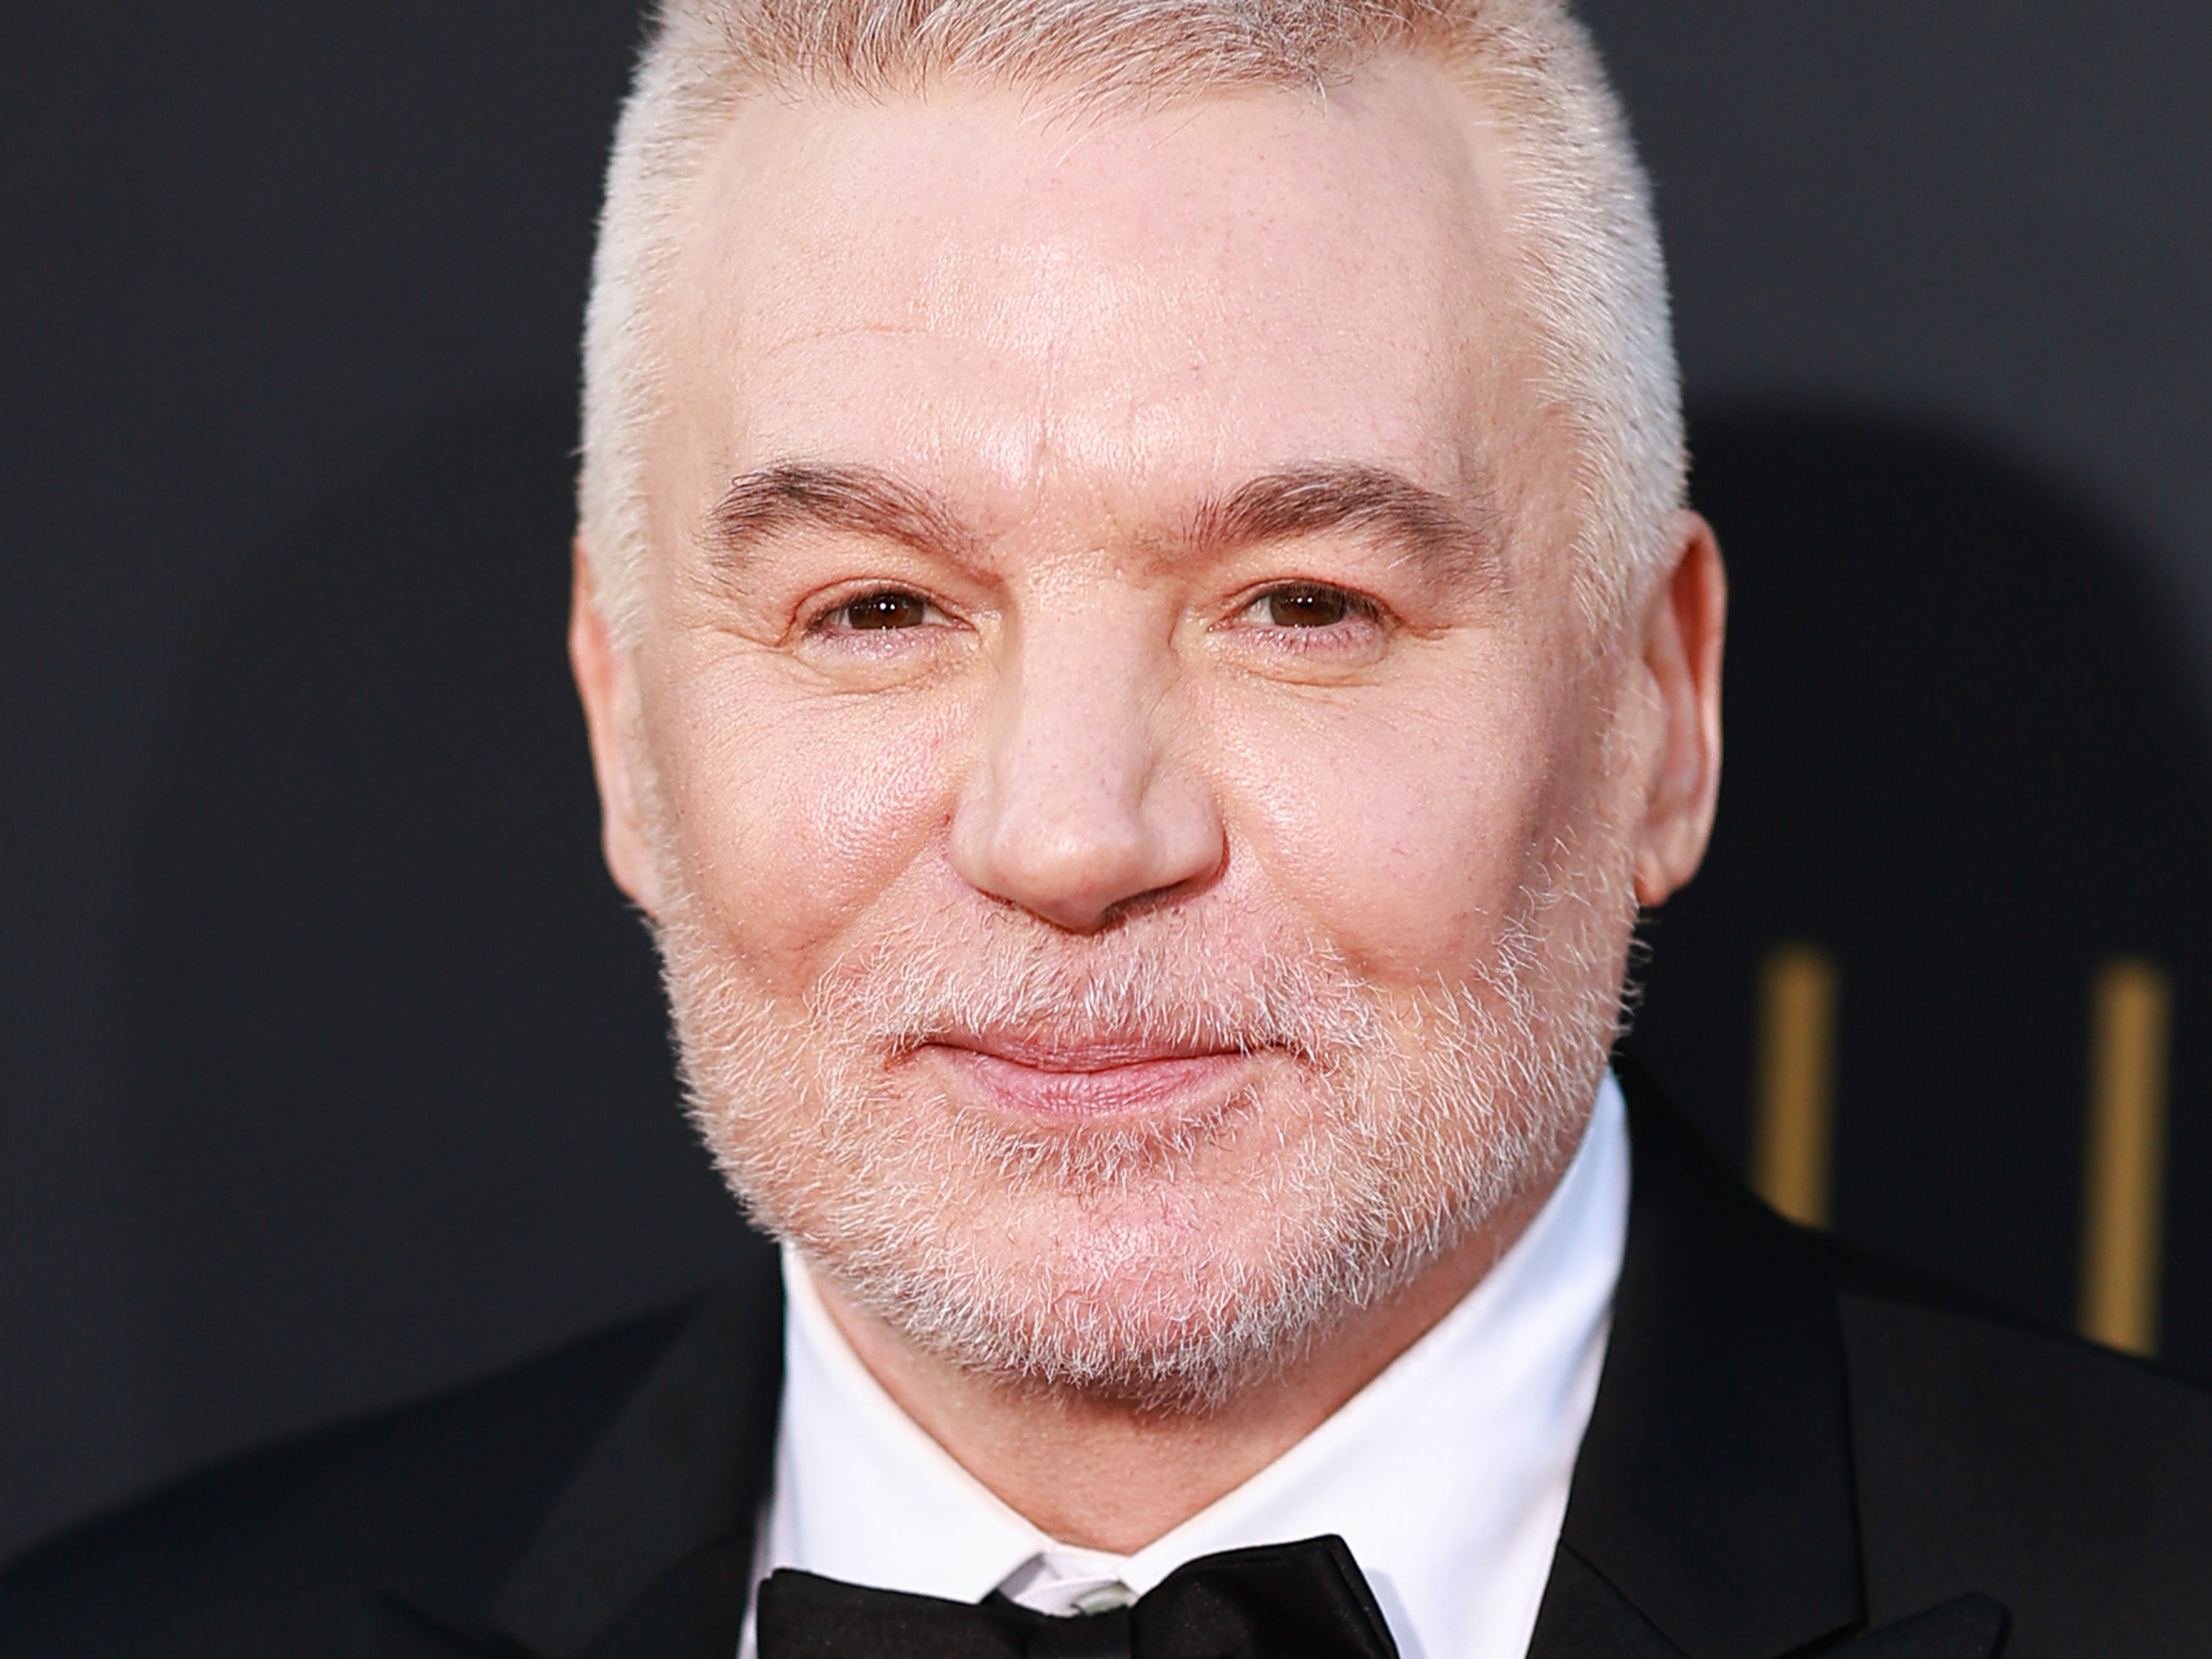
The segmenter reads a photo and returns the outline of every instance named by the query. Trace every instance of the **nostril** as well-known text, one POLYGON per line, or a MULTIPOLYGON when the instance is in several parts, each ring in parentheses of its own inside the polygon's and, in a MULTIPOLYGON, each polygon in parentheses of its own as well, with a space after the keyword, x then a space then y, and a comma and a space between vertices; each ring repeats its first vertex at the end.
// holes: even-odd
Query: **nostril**
POLYGON ((1129 811, 1079 811, 1070 800, 993 803, 995 811, 979 807, 974 817, 992 818, 988 827, 973 822, 954 837, 954 862, 963 879, 981 891, 1071 932, 1096 933, 1209 886, 1225 866, 1225 839, 1211 795, 1189 781, 1156 777, 1153 787, 1129 811))
POLYGON ((1151 860, 1141 836, 1127 824, 1070 823, 1064 819, 1054 825, 1009 824, 993 863, 989 883, 995 894, 1066 929, 1095 931, 1115 907, 1143 894, 1153 885, 1146 873, 1151 860))

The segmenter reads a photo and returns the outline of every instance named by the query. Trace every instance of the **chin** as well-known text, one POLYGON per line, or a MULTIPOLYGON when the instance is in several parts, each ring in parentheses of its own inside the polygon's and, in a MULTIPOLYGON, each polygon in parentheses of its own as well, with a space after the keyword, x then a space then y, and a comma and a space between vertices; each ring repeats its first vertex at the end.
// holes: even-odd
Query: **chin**
POLYGON ((1079 1395, 1157 1412, 1206 1412, 1294 1363, 1346 1312, 1350 1281, 1375 1282, 1371 1252, 1340 1253, 1340 1229, 1328 1248, 1285 1252, 1282 1231, 1230 1203, 1185 1206, 1168 1216, 1135 1192, 1123 1200, 1041 1205, 977 1225, 939 1226, 925 1236, 875 1238, 848 1224, 792 1234, 815 1267, 919 1349, 1005 1386, 1079 1395))
POLYGON ((1318 1166, 1305 1103, 1243 1090, 1200 1109, 1068 1124, 1014 1122, 951 1102, 865 1091, 868 1110, 821 1109, 766 1115, 728 1109, 728 1094, 694 1111, 726 1176, 758 1223, 798 1248, 854 1303, 938 1358, 1006 1383, 1185 1411, 1213 1404, 1303 1348, 1344 1289, 1346 1218, 1312 1192, 1318 1166))
POLYGON ((1276 1061, 1256 1081, 1195 1109, 1044 1125, 1006 1117, 860 1063, 801 1070, 823 1050, 798 1042, 775 1071, 786 1086, 768 1095, 714 1054, 761 1053, 757 1030, 743 1042, 685 1046, 696 1118, 726 1177, 759 1224, 794 1245, 853 1301, 923 1352, 1010 1387, 1073 1393, 1156 1412, 1203 1413, 1295 1364, 1344 1320, 1395 1293, 1527 1187, 1562 1168, 1583 1120, 1571 1089, 1558 1100, 1506 1093, 1492 1076, 1439 1073, 1432 1053, 1408 1063, 1397 1048, 1320 1069, 1276 1061))

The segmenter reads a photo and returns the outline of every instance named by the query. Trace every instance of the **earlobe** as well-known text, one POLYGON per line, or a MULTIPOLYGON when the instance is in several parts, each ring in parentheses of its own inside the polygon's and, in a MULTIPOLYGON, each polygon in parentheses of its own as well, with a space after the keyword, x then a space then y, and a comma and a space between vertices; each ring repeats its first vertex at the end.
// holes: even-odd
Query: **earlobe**
POLYGON ((1677 515, 1669 569, 1652 595, 1644 628, 1644 666, 1656 690, 1662 726, 1658 754, 1650 781, 1635 863, 1637 899, 1645 908, 1662 902, 1695 875, 1709 842, 1717 798, 1722 750, 1721 681, 1727 601, 1725 573, 1712 529, 1699 515, 1686 511, 1677 515))
POLYGON ((617 886, 651 916, 659 915, 655 866, 641 815, 630 747, 635 732, 637 693, 633 666, 626 655, 615 647, 599 598, 587 548, 580 532, 574 547, 574 587, 568 639, 569 656, 586 721, 588 738, 602 809, 602 843, 605 860, 617 886))

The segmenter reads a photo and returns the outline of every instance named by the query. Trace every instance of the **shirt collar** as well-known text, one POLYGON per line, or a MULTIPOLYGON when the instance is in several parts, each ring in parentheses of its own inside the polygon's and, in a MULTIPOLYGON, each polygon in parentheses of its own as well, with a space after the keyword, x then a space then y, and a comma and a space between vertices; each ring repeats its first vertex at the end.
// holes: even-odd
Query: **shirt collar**
POLYGON ((783 1264, 787 1304, 787 1370, 764 1568, 791 1565, 848 1582, 969 1601, 980 1600, 1054 1541, 988 1490, 896 1405, 863 1365, 827 1314, 804 1263, 787 1247, 783 1264))
POLYGON ((836 1329, 798 1258, 786 1253, 787 1371, 762 1571, 789 1565, 859 1583, 975 1601, 1021 1573, 1030 1583, 1116 1578, 1140 1595, 1186 1560, 1215 1551, 1336 1532, 1351 1543, 1409 1659, 1524 1652, 1559 1534, 1572 1470, 1602 1365, 1611 1298, 1620 1271, 1628 1207, 1628 1139, 1620 1088, 1608 1073, 1577 1156, 1534 1221, 1467 1298, 1312 1433, 1250 1480, 1133 1555, 1122 1559, 1061 1547, 989 1492, 890 1401, 836 1329))

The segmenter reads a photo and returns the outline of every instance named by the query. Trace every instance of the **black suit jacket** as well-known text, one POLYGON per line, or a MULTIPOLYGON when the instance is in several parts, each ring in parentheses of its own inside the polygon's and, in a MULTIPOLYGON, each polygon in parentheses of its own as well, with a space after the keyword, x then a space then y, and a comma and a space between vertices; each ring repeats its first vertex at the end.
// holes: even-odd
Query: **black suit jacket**
MULTIPOLYGON (((1993 1316, 1785 1224, 1753 1200, 1642 1079, 1629 1074, 1632 1207, 1609 1346, 1531 1659, 1764 1659, 1828 1653, 1870 1659, 2071 1659, 2212 1655, 2212 1397, 2144 1365, 1993 1316)), ((780 1276, 765 1243, 724 1291, 453 1394, 224 1466, 29 1554, 0 1578, 0 1654, 135 1659, 532 1655, 545 1659, 732 1659, 742 1618, 755 1527, 767 1488, 781 1373, 780 1276)))

